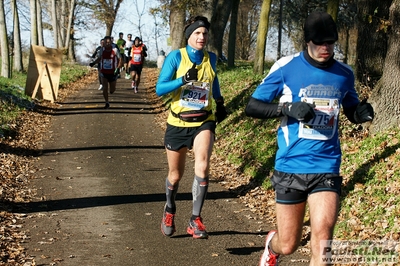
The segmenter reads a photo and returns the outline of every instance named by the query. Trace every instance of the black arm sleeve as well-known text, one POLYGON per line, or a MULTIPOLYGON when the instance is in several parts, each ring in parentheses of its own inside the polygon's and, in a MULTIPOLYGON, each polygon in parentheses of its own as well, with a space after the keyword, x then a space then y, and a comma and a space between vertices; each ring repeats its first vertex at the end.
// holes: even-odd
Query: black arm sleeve
POLYGON ((101 46, 98 46, 92 55, 91 58, 93 58, 97 57, 98 53, 101 48, 101 46))
POLYGON ((343 107, 343 111, 345 115, 348 119, 351 122, 355 124, 357 124, 357 123, 354 116, 357 106, 358 105, 355 105, 350 107, 344 108, 343 107))
POLYGON ((257 118, 265 119, 270 118, 274 118, 283 116, 280 110, 279 105, 278 103, 266 103, 251 97, 245 109, 245 112, 247 116, 257 118))

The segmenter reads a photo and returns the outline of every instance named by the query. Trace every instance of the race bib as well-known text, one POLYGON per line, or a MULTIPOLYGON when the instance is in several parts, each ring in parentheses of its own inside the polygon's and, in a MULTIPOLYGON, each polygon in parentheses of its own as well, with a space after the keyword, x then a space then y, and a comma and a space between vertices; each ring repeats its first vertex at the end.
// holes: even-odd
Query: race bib
POLYGON ((337 129, 337 121, 339 113, 339 104, 338 99, 305 98, 301 100, 315 105, 314 110, 316 117, 307 123, 300 122, 299 129, 299 136, 300 138, 320 140, 326 140, 331 139, 334 135, 337 129))
POLYGON ((209 102, 210 84, 206 82, 192 82, 194 83, 190 83, 181 90, 180 100, 179 102, 180 106, 187 108, 189 108, 195 110, 200 110, 208 106, 209 102))
POLYGON ((141 62, 141 54, 134 54, 133 60, 135 61, 133 62, 141 62))
POLYGON ((111 59, 103 59, 103 69, 112 69, 113 67, 113 60, 111 59))

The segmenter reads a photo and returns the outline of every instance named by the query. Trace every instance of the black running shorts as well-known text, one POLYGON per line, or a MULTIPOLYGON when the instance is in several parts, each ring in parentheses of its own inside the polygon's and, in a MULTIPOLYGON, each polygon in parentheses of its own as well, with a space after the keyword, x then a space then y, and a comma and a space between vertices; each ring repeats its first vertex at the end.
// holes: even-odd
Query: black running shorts
POLYGON ((102 72, 101 77, 102 77, 106 79, 107 79, 107 81, 111 83, 112 82, 116 81, 117 80, 117 76, 113 74, 103 74, 102 72))
POLYGON ((124 58, 124 63, 127 63, 127 65, 132 58, 130 56, 126 56, 126 54, 124 58))
POLYGON ((271 179, 272 184, 275 190, 276 200, 277 203, 286 204, 294 204, 303 202, 307 200, 308 195, 314 193, 322 191, 330 191, 335 192, 340 195, 341 191, 342 177, 338 174, 324 173, 326 174, 297 174, 281 172, 275 170, 271 179))
POLYGON ((215 135, 216 121, 205 121, 201 126, 197 127, 178 127, 167 124, 164 140, 164 145, 168 150, 177 151, 183 147, 187 147, 188 149, 192 149, 194 140, 198 133, 204 130, 211 130, 215 135))
POLYGON ((142 64, 139 65, 131 64, 129 69, 129 73, 130 72, 134 71, 137 72, 138 75, 141 75, 142 70, 143 66, 142 64))

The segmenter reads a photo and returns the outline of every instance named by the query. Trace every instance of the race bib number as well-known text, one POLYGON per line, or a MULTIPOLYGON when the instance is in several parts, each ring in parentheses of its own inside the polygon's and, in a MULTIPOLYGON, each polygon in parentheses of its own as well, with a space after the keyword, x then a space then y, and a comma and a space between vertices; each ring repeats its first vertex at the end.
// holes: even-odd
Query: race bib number
POLYGON ((133 62, 141 62, 141 58, 142 58, 141 54, 134 54, 133 60, 135 61, 133 62))
POLYGON ((338 99, 305 98, 301 100, 315 105, 314 109, 316 117, 307 123, 300 122, 299 129, 299 136, 300 138, 320 140, 326 140, 331 139, 334 135, 337 129, 337 121, 339 114, 339 104, 338 99))
POLYGON ((113 60, 111 59, 103 59, 103 69, 112 69, 113 67, 113 60))
POLYGON ((210 87, 209 83, 205 82, 192 82, 194 83, 190 83, 181 90, 180 101, 180 106, 187 108, 189 108, 195 110, 200 110, 208 106, 209 102, 209 97, 210 87))

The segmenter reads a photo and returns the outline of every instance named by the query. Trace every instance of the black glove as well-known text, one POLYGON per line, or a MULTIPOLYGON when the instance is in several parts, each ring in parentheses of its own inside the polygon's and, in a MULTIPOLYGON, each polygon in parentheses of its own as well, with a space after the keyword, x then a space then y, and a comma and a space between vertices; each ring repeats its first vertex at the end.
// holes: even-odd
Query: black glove
POLYGON ((197 81, 198 77, 198 70, 196 69, 196 65, 194 62, 192 68, 191 67, 183 77, 183 80, 185 84, 189 82, 197 81))
POLYGON ((292 117, 302 122, 308 122, 315 117, 314 107, 316 107, 314 105, 304 102, 297 102, 291 103, 287 102, 283 104, 282 109, 282 114, 288 116, 292 117))
POLYGON ((216 100, 216 111, 215 115, 218 123, 221 123, 227 116, 228 115, 226 109, 224 105, 224 101, 223 98, 219 98, 221 99, 216 100))
POLYGON ((354 118, 357 123, 362 123, 373 120, 374 116, 374 111, 372 105, 369 103, 367 103, 367 99, 364 99, 358 104, 354 113, 354 118))
POLYGON ((94 65, 94 63, 92 62, 88 64, 90 65, 88 66, 93 67, 94 65))

